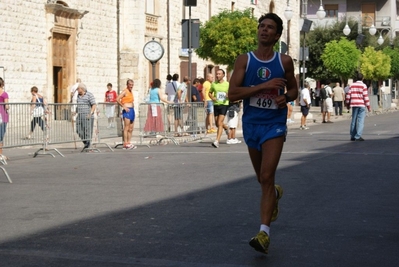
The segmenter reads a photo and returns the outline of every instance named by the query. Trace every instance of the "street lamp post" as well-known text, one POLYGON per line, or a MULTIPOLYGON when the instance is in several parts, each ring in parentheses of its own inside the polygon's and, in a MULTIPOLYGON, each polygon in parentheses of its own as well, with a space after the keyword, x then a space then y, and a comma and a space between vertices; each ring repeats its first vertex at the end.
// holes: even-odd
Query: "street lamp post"
MULTIPOLYGON (((376 34, 377 30, 374 24, 374 20, 371 16, 365 15, 366 18, 370 18, 372 20, 372 24, 369 28, 369 33, 370 35, 374 35, 376 34)), ((350 34, 351 30, 348 24, 348 16, 346 16, 346 24, 343 30, 343 33, 347 36, 350 34)), ((362 16, 360 15, 358 23, 358 35, 360 36, 362 33, 362 16)))
POLYGON ((390 45, 393 49, 394 45, 394 40, 396 36, 396 33, 399 29, 399 28, 391 29, 393 28, 385 28, 381 29, 379 39, 378 37, 377 42, 380 46, 381 45, 385 42, 385 40, 388 36, 389 38, 390 45), (388 31, 384 36, 383 34, 384 30, 388 31))
MULTIPOLYGON (((382 35, 384 30, 388 31, 387 34, 389 34, 390 30, 390 29, 385 28, 380 31, 380 35, 378 39, 377 38, 377 42, 380 46, 381 45, 383 44, 385 40, 383 36, 382 35)), ((392 45, 393 40, 394 39, 390 38, 390 44, 392 45)))

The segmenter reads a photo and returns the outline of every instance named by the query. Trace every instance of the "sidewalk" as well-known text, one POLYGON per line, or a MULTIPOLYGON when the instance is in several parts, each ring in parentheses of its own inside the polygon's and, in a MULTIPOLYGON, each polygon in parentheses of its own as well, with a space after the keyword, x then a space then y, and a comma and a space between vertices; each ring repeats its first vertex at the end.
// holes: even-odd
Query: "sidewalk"
MULTIPOLYGON (((322 119, 321 108, 318 106, 314 107, 312 106, 307 117, 306 126, 310 127, 313 125, 317 125, 322 123, 322 119)), ((294 122, 295 123, 289 123, 288 126, 290 128, 298 128, 298 130, 300 126, 300 122, 302 115, 299 105, 293 107, 293 112, 291 118, 294 122)), ((334 122, 351 119, 351 113, 345 108, 343 108, 343 115, 341 116, 335 116, 335 114, 334 110, 331 114, 331 121, 334 122)))

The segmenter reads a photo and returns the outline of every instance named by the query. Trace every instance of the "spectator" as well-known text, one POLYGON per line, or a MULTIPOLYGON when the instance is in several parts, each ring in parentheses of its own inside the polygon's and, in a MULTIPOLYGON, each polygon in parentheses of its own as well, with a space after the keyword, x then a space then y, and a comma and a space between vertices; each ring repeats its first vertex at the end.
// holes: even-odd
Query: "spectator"
POLYGON ((305 83, 305 87, 301 90, 300 96, 301 114, 302 112, 301 120, 301 124, 300 129, 302 130, 306 130, 310 129, 306 126, 306 118, 308 114, 309 113, 311 100, 310 95, 309 84, 307 83, 305 83))
MULTIPOLYGON (((176 93, 177 95, 177 89, 179 86, 179 81, 178 83, 179 75, 175 73, 172 77, 172 81, 166 84, 165 91, 166 96, 167 94, 167 100, 170 102, 177 102, 176 93)), ((167 116, 168 120, 168 132, 172 131, 171 130, 171 126, 174 116, 174 107, 173 105, 169 105, 168 108, 167 116)))
POLYGON ((171 74, 168 74, 166 77, 166 81, 167 79, 165 87, 166 86, 167 88, 168 84, 170 84, 171 83, 173 78, 171 74))
POLYGON ((197 78, 195 78, 191 87, 191 102, 202 102, 200 94, 201 95, 198 89, 201 85, 200 80, 197 78))
POLYGON ((314 90, 314 94, 315 106, 321 106, 321 101, 320 92, 321 88, 315 88, 314 90))
POLYGON ((45 114, 45 110, 47 114, 47 104, 42 95, 38 93, 38 88, 34 85, 31 89, 31 103, 35 103, 37 104, 32 104, 30 110, 31 114, 33 117, 30 124, 30 132, 26 137, 25 139, 31 139, 35 128, 37 123, 40 126, 43 132, 45 131, 45 124, 44 120, 46 120, 45 114))
POLYGON ((163 116, 165 109, 161 108, 162 106, 160 105, 161 101, 165 103, 174 103, 168 101, 164 91, 161 87, 161 82, 159 79, 155 79, 152 83, 152 87, 150 88, 149 95, 150 95, 148 109, 147 118, 146 123, 144 129, 145 132, 157 133, 164 132, 163 116))
POLYGON ((331 113, 333 110, 333 104, 332 99, 333 95, 331 87, 329 85, 331 80, 327 80, 325 85, 322 85, 321 92, 320 90, 320 95, 322 103, 321 105, 322 117, 322 123, 332 123, 331 118, 331 113))
POLYGON ((362 137, 364 126, 364 122, 366 114, 366 106, 369 112, 371 111, 370 107, 370 103, 369 99, 367 86, 363 82, 363 76, 361 73, 357 73, 355 78, 356 82, 352 83, 348 92, 345 103, 348 110, 352 107, 352 119, 350 127, 350 141, 365 141, 362 137))
POLYGON ((287 103, 287 109, 288 107, 287 114, 287 124, 291 123, 295 123, 294 122, 291 118, 293 110, 294 102, 295 101, 289 101, 291 102, 287 103))
POLYGON ((121 92, 117 98, 117 103, 122 107, 123 129, 123 149, 136 149, 137 147, 131 143, 131 139, 134 127, 135 116, 133 91, 134 81, 131 79, 127 79, 127 87, 121 92))
POLYGON ((239 115, 241 101, 236 101, 234 102, 229 102, 229 106, 227 112, 227 122, 229 130, 228 134, 228 138, 226 142, 226 144, 238 144, 242 142, 240 140, 236 138, 236 129, 238 125, 238 113, 239 115))
POLYGON ((5 93, 4 87, 5 83, 3 79, 0 77, 0 156, 4 158, 2 159, 7 159, 7 157, 2 154, 2 150, 4 137, 6 132, 7 125, 9 120, 9 116, 8 112, 9 106, 7 103, 9 102, 9 97, 7 93, 6 91, 5 93))
POLYGON ((203 99, 206 110, 206 115, 205 128, 208 134, 209 133, 216 133, 217 131, 214 127, 213 120, 214 120, 213 116, 214 110, 214 105, 212 100, 209 96, 209 92, 213 81, 213 75, 209 72, 206 76, 206 81, 204 81, 203 86, 203 99))
POLYGON ((199 101, 202 102, 204 101, 203 98, 204 100, 203 95, 203 84, 205 81, 205 79, 201 77, 199 77, 197 78, 199 82, 197 86, 196 86, 199 93, 199 101))
POLYGON ((183 77, 183 83, 182 83, 178 86, 176 95, 174 103, 174 108, 175 124, 174 122, 175 130, 175 137, 189 134, 185 133, 184 134, 183 117, 183 110, 185 106, 185 103, 189 102, 188 101, 188 94, 187 94, 189 83, 190 85, 190 80, 188 76, 183 77), (181 133, 179 133, 179 126, 181 130, 181 133))
POLYGON ((105 114, 108 119, 108 124, 107 128, 115 127, 115 108, 117 95, 116 91, 112 89, 112 85, 113 84, 109 83, 107 85, 107 90, 105 94, 105 97, 104 102, 106 103, 105 106, 105 114))
POLYGON ((84 145, 83 151, 90 147, 93 133, 94 119, 94 114, 96 110, 97 104, 96 106, 96 101, 94 95, 90 92, 88 92, 85 84, 79 83, 77 90, 78 94, 77 101, 77 106, 76 111, 77 115, 76 124, 76 130, 84 145))
POLYGON ((193 81, 191 88, 191 102, 194 102, 193 103, 190 108, 190 116, 189 121, 190 129, 189 131, 194 134, 195 134, 199 133, 198 124, 198 115, 197 117, 198 110, 200 107, 202 111, 203 109, 203 102, 201 99, 201 94, 198 89, 201 86, 200 79, 196 78, 193 81))
POLYGON ((345 100, 345 96, 344 89, 341 87, 339 82, 337 82, 335 87, 333 89, 334 102, 335 114, 337 116, 342 116, 343 102, 345 100))

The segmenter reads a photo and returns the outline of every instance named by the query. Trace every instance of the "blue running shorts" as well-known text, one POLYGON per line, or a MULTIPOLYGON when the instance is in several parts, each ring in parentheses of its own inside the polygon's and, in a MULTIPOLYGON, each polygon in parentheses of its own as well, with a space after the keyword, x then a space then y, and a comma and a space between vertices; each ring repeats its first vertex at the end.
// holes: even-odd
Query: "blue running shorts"
POLYGON ((135 119, 135 112, 134 108, 129 108, 129 112, 127 112, 124 110, 123 109, 122 116, 122 117, 130 120, 130 122, 133 122, 135 119))
POLYGON ((286 124, 259 124, 243 123, 242 127, 243 129, 243 136, 247 146, 261 151, 262 144, 268 140, 278 137, 282 136, 286 136, 287 132, 287 128, 286 124))
POLYGON ((214 105, 212 100, 208 100, 207 102, 206 100, 206 114, 213 114, 214 112, 214 105))

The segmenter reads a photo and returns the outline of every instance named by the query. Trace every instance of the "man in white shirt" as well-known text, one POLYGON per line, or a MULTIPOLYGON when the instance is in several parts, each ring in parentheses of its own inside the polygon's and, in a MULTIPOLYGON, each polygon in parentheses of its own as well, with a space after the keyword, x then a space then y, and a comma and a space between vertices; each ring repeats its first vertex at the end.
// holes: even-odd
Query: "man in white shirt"
POLYGON ((311 98, 310 99, 309 84, 307 83, 305 83, 305 87, 301 90, 300 97, 300 103, 302 116, 301 119, 301 124, 300 128, 301 130, 305 130, 309 129, 306 125, 306 118, 309 112, 310 108, 311 98))
POLYGON ((323 84, 325 90, 326 96, 327 97, 323 100, 322 109, 322 116, 323 120, 322 123, 332 123, 331 118, 331 114, 333 111, 333 105, 332 98, 334 95, 330 86, 329 87, 330 81, 331 80, 326 80, 325 87, 323 84), (327 116, 327 121, 326 119, 327 116))

